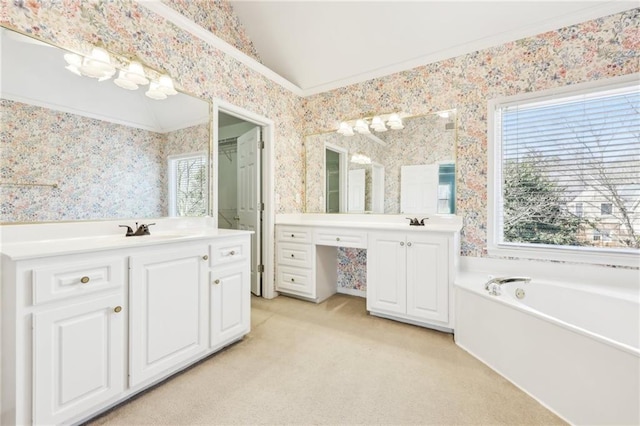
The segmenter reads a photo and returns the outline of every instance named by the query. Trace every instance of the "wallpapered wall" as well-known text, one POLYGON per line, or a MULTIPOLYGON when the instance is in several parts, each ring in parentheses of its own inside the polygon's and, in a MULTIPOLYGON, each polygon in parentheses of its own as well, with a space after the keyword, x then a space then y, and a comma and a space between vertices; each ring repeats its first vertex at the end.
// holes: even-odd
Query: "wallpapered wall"
POLYGON ((336 127, 341 117, 355 117, 365 111, 404 111, 415 115, 457 107, 458 114, 457 181, 457 214, 462 216, 464 225, 461 238, 461 255, 484 257, 487 237, 487 101, 493 98, 540 90, 633 73, 640 71, 640 36, 638 31, 639 9, 633 10, 554 31, 399 73, 312 96, 304 99, 305 121, 305 133, 310 134, 336 127))
MULTIPOLYGON (((136 57, 150 67, 167 72, 172 76, 177 87, 206 100, 220 99, 273 120, 275 124, 275 212, 302 212, 303 171, 302 152, 302 118, 300 98, 228 56, 173 25, 132 0, 79 0, 25 1, 25 7, 18 7, 11 1, 0 2, 0 18, 3 25, 38 37, 46 41, 80 52, 90 52, 92 45, 103 45, 107 50, 131 57, 136 57)), ((229 26, 235 20, 231 17, 220 21, 225 31, 235 31, 229 26)), ((198 7, 208 7, 206 2, 192 2, 198 7)), ((221 7, 219 13, 231 13, 229 7, 221 7)))
MULTIPOLYGON (((80 51, 90 51, 90 44, 103 44, 109 50, 136 57, 155 68, 165 70, 175 78, 178 86, 205 99, 219 98, 270 118, 275 122, 276 154, 275 186, 276 196, 276 212, 302 212, 303 174, 302 135, 335 128, 340 118, 357 116, 364 111, 385 111, 400 110, 416 115, 457 107, 459 135, 457 151, 458 176, 457 211, 463 218, 462 255, 485 256, 486 236, 487 100, 500 96, 533 91, 638 72, 640 43, 637 27, 640 8, 554 31, 306 98, 302 100, 281 87, 131 1, 85 2, 79 0, 62 2, 50 0, 41 2, 28 1, 25 8, 19 8, 12 2, 2 2, 2 21, 4 25, 80 51)), ((234 19, 230 16, 217 31, 242 32, 241 28, 233 28, 234 19)), ((189 9, 205 16, 208 5, 204 2, 192 2, 189 9)), ((232 14, 232 8, 220 7, 220 13, 232 14)), ((244 44, 240 33, 237 44, 244 44)))
POLYGON ((0 222, 21 222, 88 219, 161 217, 167 215, 167 155, 208 150, 209 128, 207 124, 162 134, 7 100, 0 100, 0 180, 4 182, 37 183, 55 183, 59 187, 4 186, 0 188, 0 222))

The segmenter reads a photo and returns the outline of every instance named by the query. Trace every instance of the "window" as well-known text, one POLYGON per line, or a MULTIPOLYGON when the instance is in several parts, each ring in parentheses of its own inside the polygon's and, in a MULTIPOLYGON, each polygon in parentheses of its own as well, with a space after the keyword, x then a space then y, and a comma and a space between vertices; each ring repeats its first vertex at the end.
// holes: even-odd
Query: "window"
POLYGON ((602 253, 602 241, 607 241, 607 249, 612 256, 622 256, 623 264, 637 255, 640 244, 640 89, 636 77, 619 79, 615 84, 563 89, 560 93, 529 94, 490 102, 489 109, 492 122, 490 136, 490 189, 489 251, 497 254, 556 259, 576 260, 576 256, 593 256, 598 249, 602 253), (609 229, 617 229, 611 236, 609 229))
POLYGON ((208 177, 207 158, 205 153, 192 153, 169 157, 169 216, 203 216, 207 215, 208 205, 208 177))

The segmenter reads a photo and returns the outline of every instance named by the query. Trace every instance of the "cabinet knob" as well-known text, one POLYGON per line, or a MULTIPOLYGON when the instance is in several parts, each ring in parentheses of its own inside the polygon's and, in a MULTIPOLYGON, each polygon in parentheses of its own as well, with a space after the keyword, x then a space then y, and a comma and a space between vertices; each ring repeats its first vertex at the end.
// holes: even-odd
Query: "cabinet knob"
POLYGON ((294 278, 291 278, 291 282, 295 282, 294 278))
POLYGON ((404 246, 404 242, 401 241, 400 244, 400 246, 404 246))
POLYGON ((202 255, 202 259, 206 261, 207 260, 209 259, 208 255, 204 255, 203 257, 202 255))
POLYGON ((89 282, 90 280, 91 279, 87 276, 83 276, 80 280, 81 283, 85 284, 89 282))
POLYGON ((233 251, 229 251, 231 252, 229 253, 231 256, 235 255, 235 251, 231 250, 233 251))
POLYGON ((340 241, 340 238, 338 237, 336 237, 336 241, 340 241))
POLYGON ((295 257, 294 254, 291 254, 291 257, 294 258, 295 257))
POLYGON ((413 243, 409 242, 408 241, 407 246, 411 247, 409 246, 412 246, 412 244, 413 243))
POLYGON ((215 285, 220 284, 220 280, 218 279, 217 278, 214 282, 215 285))
POLYGON ((116 313, 120 313, 122 311, 122 307, 121 306, 117 306, 114 308, 114 312, 116 313))

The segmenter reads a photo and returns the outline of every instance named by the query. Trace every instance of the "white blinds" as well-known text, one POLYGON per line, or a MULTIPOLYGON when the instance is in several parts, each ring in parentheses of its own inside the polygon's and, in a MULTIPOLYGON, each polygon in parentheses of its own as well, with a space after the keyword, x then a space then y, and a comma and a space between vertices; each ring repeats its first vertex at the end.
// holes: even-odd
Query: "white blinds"
POLYGON ((176 211, 178 216, 202 216, 206 215, 208 202, 207 191, 207 165, 205 156, 194 156, 177 159, 175 163, 176 195, 176 211))
POLYGON ((585 94, 548 101, 512 104, 500 107, 497 112, 499 137, 501 142, 502 182, 501 225, 503 242, 622 248, 640 248, 640 89, 637 84, 622 90, 585 94))

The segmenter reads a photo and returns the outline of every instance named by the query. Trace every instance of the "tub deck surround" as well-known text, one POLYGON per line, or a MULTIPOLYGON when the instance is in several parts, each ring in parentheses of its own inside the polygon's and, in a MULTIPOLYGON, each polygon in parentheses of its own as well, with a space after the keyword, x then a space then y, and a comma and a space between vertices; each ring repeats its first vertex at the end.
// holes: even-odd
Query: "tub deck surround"
POLYGON ((151 229, 151 235, 126 237, 124 225, 133 226, 135 220, 101 221, 0 226, 1 252, 2 398, 0 423, 4 425, 27 424, 72 424, 82 422, 238 340, 250 331, 250 285, 251 231, 219 230, 213 227, 211 218, 139 219, 139 223, 157 223, 151 229))
POLYGON ((459 232, 462 225, 461 218, 454 216, 429 216, 425 226, 410 226, 404 215, 332 214, 288 214, 276 216, 276 290, 282 293, 319 303, 338 291, 350 294, 365 295, 367 300, 367 310, 373 315, 449 332, 454 328, 452 288, 459 249, 459 232), (337 248, 366 249, 366 294, 359 294, 337 288, 338 268, 342 267, 337 260, 337 248))
POLYGON ((491 259, 463 258, 455 285, 456 343, 571 424, 640 424, 640 290, 638 270, 619 268, 491 259), (531 276, 531 283, 513 283, 502 286, 500 296, 491 296, 483 287, 489 276, 531 276), (518 288, 525 291, 521 300, 514 294, 518 288))

